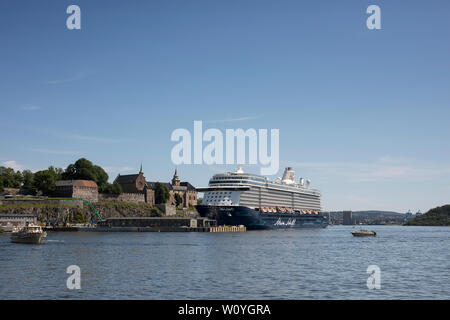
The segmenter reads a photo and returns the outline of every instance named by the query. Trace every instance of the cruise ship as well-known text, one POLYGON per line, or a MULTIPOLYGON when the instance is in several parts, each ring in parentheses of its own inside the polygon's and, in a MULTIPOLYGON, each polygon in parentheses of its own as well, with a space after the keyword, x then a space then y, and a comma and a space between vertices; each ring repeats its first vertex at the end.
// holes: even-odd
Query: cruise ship
POLYGON ((216 174, 210 179, 208 187, 197 188, 198 192, 204 192, 202 204, 195 207, 201 216, 216 219, 219 225, 244 225, 248 230, 264 229, 309 228, 324 228, 328 225, 328 221, 321 213, 320 192, 310 187, 311 181, 302 178, 295 182, 295 171, 290 167, 286 168, 282 178, 278 178, 273 182, 264 177, 244 172, 239 166, 235 171, 221 174, 216 174))

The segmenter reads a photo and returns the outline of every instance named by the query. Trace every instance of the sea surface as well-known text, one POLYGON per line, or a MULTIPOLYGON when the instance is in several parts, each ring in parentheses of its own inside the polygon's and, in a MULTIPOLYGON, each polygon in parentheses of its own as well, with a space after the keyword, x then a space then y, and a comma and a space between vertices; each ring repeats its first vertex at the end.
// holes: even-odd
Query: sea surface
POLYGON ((356 238, 349 233, 357 229, 351 226, 331 226, 325 229, 305 230, 250 231, 243 233, 125 233, 59 232, 49 233, 43 245, 31 245, 10 243, 9 234, 0 234, 0 299, 450 299, 450 227, 368 226, 364 228, 377 231, 377 237, 356 238), (71 265, 78 265, 81 271, 81 289, 68 289, 66 283, 68 276, 67 267, 71 265), (380 289, 369 289, 367 285, 368 274, 366 269, 371 265, 379 266, 380 273, 380 289))

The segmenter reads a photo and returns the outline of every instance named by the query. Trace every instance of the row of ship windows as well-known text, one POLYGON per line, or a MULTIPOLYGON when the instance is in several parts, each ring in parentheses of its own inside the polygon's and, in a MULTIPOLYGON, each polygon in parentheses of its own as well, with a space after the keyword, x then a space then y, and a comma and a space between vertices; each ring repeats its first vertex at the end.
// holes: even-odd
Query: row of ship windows
POLYGON ((205 203, 206 202, 208 204, 215 204, 219 203, 224 204, 230 204, 230 205, 234 203, 228 198, 220 198, 218 199, 206 199, 205 203))
MULTIPOLYGON (((261 196, 272 197, 274 196, 279 197, 287 198, 292 199, 292 194, 286 194, 285 192, 263 191, 262 193, 261 191, 261 196)), ((302 193, 301 195, 301 198, 318 199, 320 198, 317 196, 306 194, 302 193)), ((259 192, 257 191, 246 191, 241 194, 243 195, 255 195, 259 196, 259 192)), ((294 199, 299 198, 300 196, 296 195, 294 195, 294 199)))
POLYGON ((212 179, 208 182, 211 184, 233 184, 235 183, 240 184, 240 183, 244 184, 248 185, 246 184, 256 183, 257 186, 261 186, 261 183, 265 183, 265 181, 259 181, 247 179, 238 180, 234 179, 230 180, 222 180, 212 179))
POLYGON ((231 193, 233 192, 228 192, 221 191, 217 192, 210 192, 205 195, 205 200, 209 202, 226 201, 230 201, 231 193))
POLYGON ((256 195, 255 196, 245 195, 241 195, 241 197, 240 198, 244 200, 245 199, 259 201, 259 200, 264 201, 272 201, 275 199, 279 201, 287 202, 302 203, 306 202, 307 203, 319 203, 321 199, 308 199, 310 198, 296 199, 279 197, 273 198, 275 197, 262 196, 260 197, 256 195))
POLYGON ((265 199, 273 199, 275 198, 286 201, 320 201, 320 198, 301 197, 294 197, 296 198, 289 197, 269 195, 248 194, 247 194, 241 194, 241 198, 247 198, 260 199, 258 198, 265 199))
POLYGON ((231 196, 231 192, 210 192, 205 195, 205 198, 217 197, 230 196, 231 196))
POLYGON ((245 191, 241 193, 243 194, 241 195, 248 195, 252 196, 257 195, 272 197, 280 197, 292 199, 292 198, 296 199, 301 198, 318 199, 321 197, 304 194, 294 194, 294 197, 292 193, 287 194, 286 192, 279 192, 281 193, 275 192, 268 192, 264 191, 260 193, 257 191, 245 191))
POLYGON ((232 197, 226 196, 206 196, 205 199, 210 199, 217 198, 221 199, 224 198, 228 199, 232 197))
MULTIPOLYGON (((247 182, 239 180, 221 181, 214 181, 212 180, 208 183, 211 185, 227 186, 230 184, 240 184, 251 185, 247 182)), ((279 184, 273 184, 272 182, 271 186, 275 188, 280 189, 281 192, 288 191, 296 191, 300 189, 299 187, 286 186, 279 184)), ((310 190, 309 189, 309 193, 302 192, 302 194, 307 194, 318 195, 318 192, 310 190)), ((257 187, 261 187, 261 185, 257 184, 259 185, 254 185, 257 187)))
POLYGON ((215 191, 211 192, 208 192, 208 194, 231 194, 231 192, 221 191, 215 191))
POLYGON ((265 182, 265 180, 264 178, 250 177, 234 176, 236 177, 216 177, 211 180, 211 181, 224 180, 234 180, 239 179, 248 181, 249 180, 265 182))
POLYGON ((320 201, 294 201, 296 202, 289 201, 285 201, 277 199, 254 199, 240 197, 241 202, 261 203, 276 203, 280 204, 287 203, 291 205, 299 206, 304 205, 311 205, 315 206, 316 205, 320 205, 320 201))

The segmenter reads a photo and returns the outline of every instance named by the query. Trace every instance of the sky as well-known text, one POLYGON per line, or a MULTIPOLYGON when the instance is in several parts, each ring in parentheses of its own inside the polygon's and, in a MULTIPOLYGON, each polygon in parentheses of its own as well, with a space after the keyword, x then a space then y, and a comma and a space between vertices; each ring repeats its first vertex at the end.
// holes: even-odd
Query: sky
MULTIPOLYGON (((193 132, 193 120, 202 120, 204 129, 280 129, 280 171, 270 179, 282 175, 283 168, 290 165, 299 177, 311 178, 311 186, 321 191, 323 210, 363 210, 424 211, 450 202, 450 37, 449 1, 349 0, 344 1, 230 0, 105 1, 95 0, 49 1, 1 0, 0 8, 0 164, 18 169, 42 170, 51 165, 64 168, 82 156, 105 168, 111 181, 119 174, 137 173, 141 164, 147 181, 170 181, 176 165, 171 161, 171 150, 176 143, 170 140, 171 133, 179 127, 193 132), (67 6, 77 4, 81 10, 81 31, 66 28, 67 6), (374 4, 381 8, 381 30, 370 30, 366 27, 367 7, 374 4)), ((231 165, 178 165, 178 173, 182 181, 188 181, 198 187, 206 186, 212 174, 233 170, 231 165)), ((259 166, 246 165, 244 171, 259 173, 259 166)))

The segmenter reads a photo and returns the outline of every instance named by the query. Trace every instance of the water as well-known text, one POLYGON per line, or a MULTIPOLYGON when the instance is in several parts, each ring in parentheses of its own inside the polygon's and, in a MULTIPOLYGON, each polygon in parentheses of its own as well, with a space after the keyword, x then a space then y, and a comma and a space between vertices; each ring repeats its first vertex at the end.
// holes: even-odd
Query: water
POLYGON ((377 237, 357 238, 349 234, 354 229, 350 226, 333 226, 326 229, 315 230, 269 231, 256 231, 240 233, 49 233, 44 245, 27 245, 10 243, 8 234, 0 234, 0 299, 450 299, 450 227, 371 226, 366 228, 377 230, 377 237), (67 275, 66 268, 70 265, 78 265, 81 269, 81 290, 69 290, 66 286, 67 275), (369 290, 366 283, 368 276, 366 270, 369 265, 378 265, 381 270, 381 289, 369 290))

